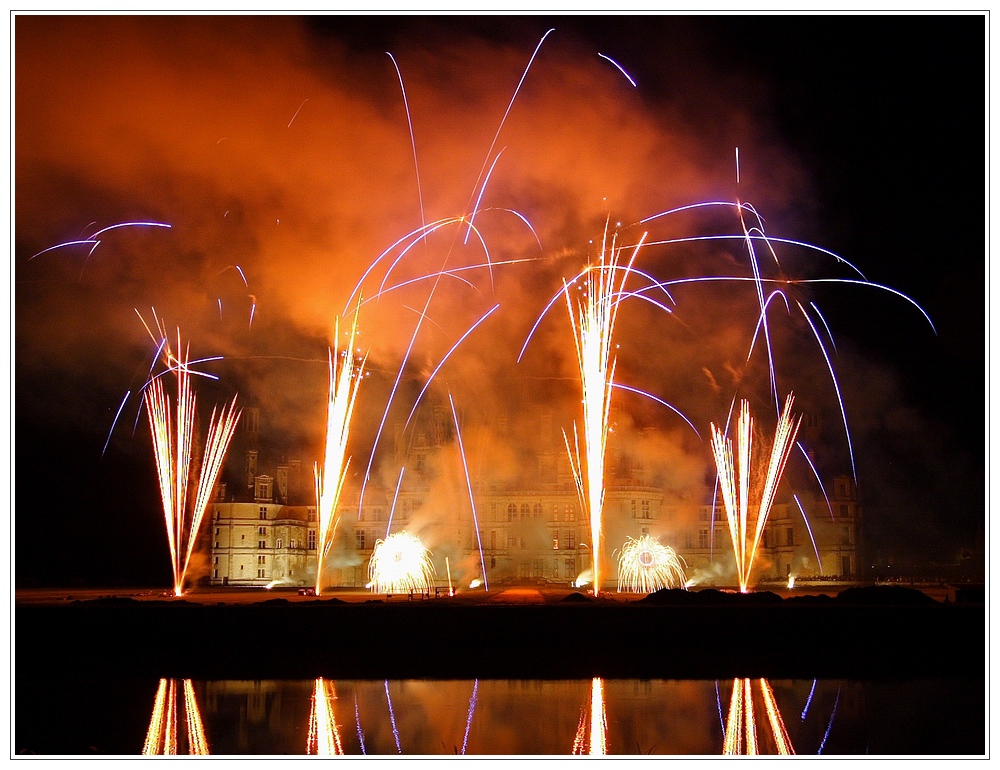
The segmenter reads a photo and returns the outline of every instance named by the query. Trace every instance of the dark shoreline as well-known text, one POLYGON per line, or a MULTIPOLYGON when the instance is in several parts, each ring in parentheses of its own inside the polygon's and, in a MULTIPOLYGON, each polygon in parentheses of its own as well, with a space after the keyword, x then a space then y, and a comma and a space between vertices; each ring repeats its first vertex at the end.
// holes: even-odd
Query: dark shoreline
POLYGON ((534 605, 467 603, 445 600, 344 602, 336 599, 272 600, 240 604, 116 598, 14 605, 15 671, 26 678, 50 675, 170 676, 207 679, 293 679, 318 677, 372 679, 565 679, 570 678, 713 679, 743 677, 875 679, 986 678, 986 610, 984 602, 940 603, 915 592, 857 589, 837 596, 807 596, 783 599, 773 594, 730 595, 715 591, 664 591, 637 602, 601 601, 575 594, 560 601, 534 605))

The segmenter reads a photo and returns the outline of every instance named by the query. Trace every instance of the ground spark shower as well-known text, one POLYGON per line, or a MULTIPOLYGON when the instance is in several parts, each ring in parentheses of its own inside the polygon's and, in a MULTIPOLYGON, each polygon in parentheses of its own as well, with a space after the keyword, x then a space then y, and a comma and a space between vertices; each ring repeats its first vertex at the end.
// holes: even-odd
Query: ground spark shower
POLYGON ((618 246, 616 236, 612 236, 610 245, 605 231, 598 264, 589 266, 584 272, 583 297, 574 301, 569 284, 564 284, 564 292, 573 333, 580 373, 582 393, 584 456, 580 453, 579 436, 574 425, 575 445, 571 447, 568 436, 564 436, 577 489, 584 510, 589 512, 595 595, 600 592, 602 576, 604 483, 605 457, 616 359, 612 352, 612 340, 620 299, 632 265, 642 244, 642 239, 633 249, 627 265, 620 265, 624 249, 618 246))
POLYGON ((790 392, 779 419, 764 478, 754 473, 752 452, 753 422, 747 400, 742 400, 737 425, 737 454, 734 461, 733 443, 712 423, 712 443, 734 554, 740 591, 746 593, 749 589, 752 568, 766 522, 786 463, 794 442, 802 418, 793 419, 791 412, 794 398, 790 392))
POLYGON ((178 359, 168 350, 166 358, 177 378, 177 408, 173 413, 160 375, 154 378, 145 392, 144 400, 148 416, 170 552, 175 596, 182 596, 187 572, 203 517, 241 413, 236 408, 236 397, 218 413, 213 409, 208 428, 206 444, 197 476, 197 484, 193 503, 189 506, 189 481, 192 477, 192 452, 196 415, 196 397, 190 383, 190 371, 187 354, 178 359))

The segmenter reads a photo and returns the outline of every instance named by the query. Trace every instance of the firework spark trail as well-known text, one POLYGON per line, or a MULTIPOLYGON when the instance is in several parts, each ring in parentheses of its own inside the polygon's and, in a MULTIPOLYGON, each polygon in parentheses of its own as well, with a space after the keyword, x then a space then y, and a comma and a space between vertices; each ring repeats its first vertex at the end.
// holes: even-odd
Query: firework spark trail
POLYGON ((366 751, 363 731, 360 724, 360 719, 357 696, 355 692, 354 697, 354 706, 356 722, 356 727, 359 740, 361 754, 365 756, 366 751))
POLYGON ((338 524, 337 509, 350 461, 347 450, 351 419, 366 359, 358 360, 355 356, 355 345, 358 323, 358 312, 356 311, 348 337, 348 342, 342 356, 339 350, 339 318, 336 327, 336 343, 329 355, 330 378, 324 463, 322 471, 316 466, 315 474, 318 520, 318 532, 317 567, 315 592, 320 595, 324 560, 332 545, 338 524))
POLYGON ((311 755, 330 756, 343 755, 344 753, 333 707, 333 702, 337 697, 333 682, 318 678, 314 683, 309 721, 309 730, 306 754, 311 755))
POLYGON ((804 447, 801 442, 796 442, 796 445, 812 471, 822 494, 830 514, 831 520, 835 521, 835 517, 831 502, 817 468, 809 454, 804 447))
POLYGON ((607 724, 604 697, 603 682, 602 678, 593 678, 592 683, 590 702, 589 741, 587 739, 587 723, 586 714, 582 712, 572 750, 573 755, 583 755, 602 756, 607 754, 607 724))
POLYGON ((393 499, 388 518, 386 532, 386 538, 388 538, 391 530, 391 526, 398 498, 405 469, 405 466, 401 467, 393 499))
POLYGON ((290 128, 291 124, 292 124, 299 113, 304 106, 309 100, 308 98, 304 99, 296 110, 286 127, 286 128, 290 128))
POLYGON ((470 502, 476 534, 478 547, 480 556, 483 579, 486 591, 489 592, 488 579, 486 571, 480 532, 471 481, 458 419, 453 399, 449 391, 449 401, 451 408, 454 421, 459 448, 468 489, 470 502))
MULTIPOLYGON (((502 148, 495 157, 484 180, 469 219, 469 227, 466 233, 463 243, 467 243, 469 235, 472 233, 474 226, 474 221, 478 211, 480 203, 493 172, 501 156, 506 148, 502 148)), ((490 271, 491 288, 495 290, 493 271, 490 265, 490 271)))
POLYGON ((737 427, 737 457, 734 463, 732 440, 725 437, 715 424, 711 425, 713 450, 733 547, 740 590, 746 593, 749 589, 750 575, 762 532, 773 503, 774 497, 802 418, 794 421, 791 415, 793 395, 789 394, 779 419, 769 458, 765 477, 760 483, 752 472, 752 450, 753 422, 747 401, 742 401, 737 427), (760 488, 759 501, 755 501, 755 511, 750 510, 750 487, 760 488))
POLYGON ((41 255, 54 250, 69 246, 76 245, 91 244, 91 248, 88 253, 88 259, 93 253, 101 242, 98 238, 98 236, 109 231, 125 227, 154 227, 171 228, 170 224, 155 222, 148 222, 138 221, 120 223, 106 227, 96 232, 87 238, 63 242, 47 248, 29 257, 28 261, 32 260, 41 255))
POLYGON ((617 68, 625 77, 633 87, 637 87, 637 83, 633 79, 617 61, 601 53, 597 53, 599 57, 609 62, 617 68))
POLYGON ((651 593, 661 589, 683 586, 686 581, 684 560, 668 546, 660 544, 657 539, 649 535, 644 535, 638 539, 628 537, 618 559, 618 592, 651 593))
POLYGON ((811 541, 814 548, 814 552, 816 556, 820 575, 824 574, 823 572, 821 560, 817 544, 814 536, 805 510, 797 495, 793 494, 793 498, 801 514, 811 541))
POLYGON ((841 693, 841 687, 838 687, 838 691, 828 724, 817 752, 817 755, 822 754, 823 750, 824 749, 832 727, 837 710, 841 693))
POLYGON ((754 722, 751 687, 750 679, 734 679, 733 688, 727 720, 723 748, 723 755, 756 755, 756 731, 754 722))
POLYGON ((583 402, 583 429, 586 459, 584 480, 583 458, 578 455, 573 465, 578 487, 585 486, 590 521, 595 595, 600 592, 602 574, 601 567, 603 538, 602 519, 604 496, 604 469, 612 390, 616 360, 612 353, 612 340, 618 309, 616 296, 622 292, 645 236, 636 244, 626 267, 619 266, 622 253, 614 235, 609 247, 605 229, 598 268, 584 271, 587 279, 584 299, 574 304, 567 283, 563 285, 579 364, 583 402))
MULTIPOLYGON (((476 191, 485 171, 504 125, 530 69, 532 64, 545 40, 555 29, 549 29, 542 37, 536 46, 526 66, 502 118, 499 124, 495 135, 486 153, 483 166, 475 183, 469 203, 476 197, 476 191)), ((469 230, 465 238, 467 243, 469 233, 472 228, 472 221, 475 216, 475 210, 473 210, 469 219, 469 230)), ((480 198, 483 192, 479 191, 480 198)))
POLYGON ((701 434, 690 420, 681 412, 677 408, 665 401, 645 391, 618 383, 613 383, 614 388, 638 394, 646 397, 666 407, 682 418, 685 422, 695 433, 700 440, 701 434))
POLYGON ((811 688, 801 715, 801 719, 805 720, 813 698, 818 680, 814 678, 811 688))
POLYGON ((372 468, 386 421, 414 345, 421 329, 431 303, 440 283, 443 272, 447 264, 448 256, 446 255, 444 262, 434 281, 425 301, 423 310, 419 316, 388 397, 375 437, 359 495, 359 516, 362 509, 365 495, 372 468))
POLYGON ((408 427, 426 391, 437 374, 461 343, 482 323, 501 306, 496 304, 476 321, 454 344, 445 355, 438 364, 427 379, 416 399, 404 426, 404 430, 408 427))
MULTIPOLYGON (((142 751, 142 755, 177 755, 179 751, 177 702, 178 696, 177 679, 160 679, 154 702, 150 723, 142 751)), ((181 688, 187 733, 188 755, 206 755, 210 753, 199 709, 191 680, 184 679, 181 688)))
POLYGON ((131 391, 127 391, 120 405, 114 418, 105 444, 102 450, 102 456, 104 455, 110 442, 111 436, 114 430, 114 428, 128 399, 131 394, 131 391))
POLYGON ((392 732, 395 740, 395 744, 397 749, 397 753, 402 754, 398 730, 394 715, 392 703, 389 690, 388 680, 384 680, 384 684, 390 718, 392 732))
POLYGON ((390 52, 386 52, 392 62, 399 80, 408 127, 415 171, 417 191, 420 211, 421 226, 422 230, 426 224, 422 191, 419 172, 419 165, 417 159, 416 146, 410 110, 401 71, 395 58, 390 52))
POLYGON ((777 707, 772 690, 767 680, 762 678, 759 682, 764 702, 765 710, 778 753, 782 755, 791 755, 795 754, 780 712, 777 707))
POLYGON ((218 414, 214 408, 208 427, 206 447, 198 474, 194 506, 188 511, 188 490, 191 467, 191 454, 196 408, 196 397, 190 385, 190 372, 186 355, 177 361, 177 402, 176 415, 172 411, 161 380, 154 379, 144 396, 151 433, 158 480, 164 511, 176 596, 181 596, 187 571, 207 504, 240 415, 236 408, 236 398, 218 414))
POLYGON ((369 580, 368 586, 373 593, 395 594, 400 593, 428 593, 433 582, 434 570, 430 557, 430 553, 417 537, 408 534, 405 530, 388 536, 385 540, 378 540, 375 544, 368 568, 369 580))
POLYGON ((833 365, 819 335, 818 331, 803 307, 802 312, 819 345, 820 350, 827 365, 828 370, 834 385, 834 389, 839 404, 845 432, 852 469, 852 474, 856 484, 857 481, 857 474, 853 446, 848 425, 846 411, 839 385, 833 365))
POLYGON ((478 679, 475 679, 472 693, 470 697, 466 726, 463 741, 461 754, 465 756, 473 718, 477 702, 478 679))

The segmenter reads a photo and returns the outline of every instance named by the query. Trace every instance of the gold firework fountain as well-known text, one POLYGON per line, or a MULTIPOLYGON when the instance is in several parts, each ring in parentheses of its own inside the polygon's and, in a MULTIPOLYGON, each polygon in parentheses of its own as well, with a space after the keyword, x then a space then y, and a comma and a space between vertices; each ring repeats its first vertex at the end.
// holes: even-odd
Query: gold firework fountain
POLYGON ((311 711, 309 721, 309 731, 306 754, 311 755, 332 756, 344 754, 338 727, 335 716, 333 704, 337 697, 333 682, 320 678, 315 680, 311 704, 311 711))
MULTIPOLYGON (((346 453, 350 426, 358 388, 363 374, 365 359, 356 359, 354 354, 358 317, 356 311, 349 334, 348 344, 342 354, 337 348, 330 352, 329 364, 330 378, 325 449, 323 467, 316 466, 315 475, 318 518, 318 543, 315 591, 318 596, 321 592, 324 561, 332 546, 339 521, 337 510, 350 460, 346 453)), ((339 341, 339 320, 336 329, 336 336, 339 341)))
POLYGON ((651 593, 664 588, 682 587, 686 581, 684 560, 670 547, 662 544, 655 538, 649 535, 644 535, 637 539, 628 537, 618 559, 618 592, 643 593, 651 593))
POLYGON ((176 755, 180 752, 178 713, 178 688, 182 694, 187 740, 187 753, 191 755, 209 755, 209 749, 200 713, 191 680, 185 678, 180 689, 176 679, 161 679, 156 694, 151 719, 142 753, 144 755, 176 755))
POLYGON ((794 397, 789 393, 779 419, 763 479, 753 472, 752 442, 754 425, 747 401, 742 400, 737 426, 737 453, 734 459, 732 442, 712 423, 712 445, 719 476, 719 481, 733 546, 740 591, 745 593, 749 590, 752 567, 774 498, 802 418, 793 419, 791 413, 794 397))
POLYGON ((145 392, 144 400, 148 416, 171 557, 175 596, 182 596, 186 576, 201 524, 217 478, 241 413, 235 409, 236 398, 218 413, 214 408, 210 418, 205 449, 198 469, 193 503, 189 506, 189 484, 193 477, 192 446, 195 432, 196 398, 191 386, 188 357, 177 358, 168 350, 166 354, 168 365, 177 375, 177 412, 172 411, 161 377, 154 378, 145 392))
POLYGON ((607 755, 607 723, 604 697, 603 678, 593 678, 588 722, 586 709, 581 709, 581 715, 572 750, 573 755, 607 755))
POLYGON ((614 236, 609 248, 606 231, 598 264, 586 268, 582 299, 574 301, 568 285, 563 286, 577 353, 582 386, 584 455, 580 453, 579 436, 574 425, 575 446, 571 447, 568 436, 564 436, 581 504, 589 513, 595 596, 599 593, 603 576, 602 566, 603 534, 602 528, 605 458, 616 359, 612 352, 612 340, 619 303, 629 272, 644 238, 634 248, 626 266, 619 264, 624 250, 617 246, 614 236))
MULTIPOLYGON (((758 734, 754 706, 752 681, 748 678, 734 680, 730 706, 726 722, 723 750, 724 755, 756 755, 762 752, 758 740, 758 734)), ((780 712, 777 707, 772 689, 766 679, 759 679, 758 684, 768 728, 776 753, 783 755, 794 755, 795 751, 790 740, 780 712)))
POLYGON ((410 534, 404 530, 387 536, 385 540, 378 540, 375 545, 369 563, 369 588, 374 593, 398 594, 405 593, 428 593, 433 584, 435 574, 430 552, 417 537, 410 534))

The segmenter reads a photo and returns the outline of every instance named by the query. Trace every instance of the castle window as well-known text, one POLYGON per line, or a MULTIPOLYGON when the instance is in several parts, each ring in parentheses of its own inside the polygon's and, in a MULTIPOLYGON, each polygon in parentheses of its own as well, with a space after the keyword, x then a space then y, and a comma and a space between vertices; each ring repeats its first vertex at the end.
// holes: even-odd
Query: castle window
POLYGON ((507 506, 508 521, 512 521, 516 518, 517 508, 515 504, 512 503, 507 506))
POLYGON ((267 506, 259 506, 259 520, 267 520, 267 506))
POLYGON ((553 550, 559 550, 559 542, 558 531, 553 534, 552 546, 553 550))
POLYGON ((281 549, 283 541, 280 538, 276 540, 276 543, 275 548, 277 549, 281 549))
POLYGON ((258 565, 262 565, 266 563, 266 556, 264 555, 259 555, 258 558, 258 565))
POLYGON ((698 548, 708 548, 708 529, 698 529, 698 548))
POLYGON ((258 541, 258 548, 261 549, 266 549, 267 547, 266 541, 260 540, 262 541, 258 541))
POLYGON ((794 528, 786 528, 786 546, 794 546, 794 528))
POLYGON ((265 536, 267 533, 266 527, 262 526, 258 528, 258 534, 261 536, 265 536))
POLYGON ((308 550, 316 550, 316 530, 310 530, 308 534, 308 550))
POLYGON ((358 550, 365 550, 366 546, 366 536, 365 530, 359 528, 356 532, 356 544, 358 550))
POLYGON ((642 508, 642 519, 648 519, 651 517, 650 512, 650 500, 643 500, 641 504, 642 508))

